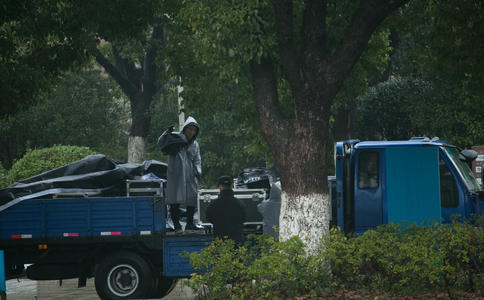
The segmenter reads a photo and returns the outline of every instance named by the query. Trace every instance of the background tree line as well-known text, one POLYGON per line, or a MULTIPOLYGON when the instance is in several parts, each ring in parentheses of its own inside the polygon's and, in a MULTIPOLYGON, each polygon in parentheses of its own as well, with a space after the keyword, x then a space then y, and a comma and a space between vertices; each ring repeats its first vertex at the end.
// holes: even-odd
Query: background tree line
POLYGON ((184 112, 193 116, 201 123, 200 143, 205 174, 203 184, 209 187, 221 173, 235 175, 247 166, 275 166, 281 171, 286 190, 295 195, 311 193, 328 193, 324 175, 333 173, 332 144, 337 140, 349 138, 372 139, 405 139, 416 135, 438 136, 463 147, 484 143, 483 43, 484 21, 482 2, 478 0, 400 1, 249 1, 235 5, 230 1, 219 2, 154 0, 139 2, 121 1, 7 1, 0 6, 1 136, 0 160, 6 170, 29 149, 62 144, 86 146, 119 160, 165 159, 156 146, 156 139, 167 126, 178 123, 177 86, 183 86, 184 112), (310 149, 313 153, 305 159, 301 149, 310 149), (315 110, 323 110, 323 115, 312 120, 315 110), (263 103, 263 99, 272 99, 271 108, 263 103), (309 135, 298 142, 310 130, 316 139, 309 135), (264 119, 272 114, 277 117, 264 119))

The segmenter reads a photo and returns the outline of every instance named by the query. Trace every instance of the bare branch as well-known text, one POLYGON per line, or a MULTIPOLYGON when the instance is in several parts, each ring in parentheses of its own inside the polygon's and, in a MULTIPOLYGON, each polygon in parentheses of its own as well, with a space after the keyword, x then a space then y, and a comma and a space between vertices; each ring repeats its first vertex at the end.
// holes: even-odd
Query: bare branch
POLYGON ((252 77, 252 83, 254 90, 255 100, 257 108, 261 130, 267 141, 271 145, 273 150, 277 148, 276 143, 282 141, 276 141, 282 136, 288 136, 285 134, 289 128, 290 123, 282 117, 279 108, 276 81, 271 58, 261 58, 261 62, 251 61, 250 66, 252 77))
POLYGON ((143 72, 144 70, 143 81, 145 87, 148 86, 153 89, 153 95, 158 91, 159 87, 158 81, 160 69, 156 65, 156 57, 159 53, 161 49, 165 46, 166 40, 166 33, 164 25, 159 25, 154 27, 149 43, 149 47, 146 55, 143 62, 143 72))
POLYGON ((322 55, 324 54, 326 45, 326 11, 327 1, 315 0, 310 0, 312 1, 307 1, 303 20, 304 20, 301 32, 301 36, 303 36, 304 50, 308 49, 309 53, 313 53, 317 51, 322 55))
POLYGON ((301 69, 301 59, 294 45, 293 32, 293 13, 292 0, 273 0, 273 6, 275 11, 276 21, 275 25, 282 63, 284 74, 292 88, 292 90, 300 90, 303 81, 301 69))
POLYGON ((127 77, 122 74, 118 68, 116 68, 96 47, 95 51, 95 56, 96 60, 114 79, 118 83, 125 94, 129 97, 136 94, 137 90, 135 85, 129 81, 127 77))
POLYGON ((337 50, 328 60, 328 68, 326 74, 332 74, 331 78, 327 75, 328 85, 332 86, 340 87, 344 80, 367 47, 369 39, 376 29, 388 15, 409 0, 366 0, 361 2, 357 9, 340 45, 337 50))

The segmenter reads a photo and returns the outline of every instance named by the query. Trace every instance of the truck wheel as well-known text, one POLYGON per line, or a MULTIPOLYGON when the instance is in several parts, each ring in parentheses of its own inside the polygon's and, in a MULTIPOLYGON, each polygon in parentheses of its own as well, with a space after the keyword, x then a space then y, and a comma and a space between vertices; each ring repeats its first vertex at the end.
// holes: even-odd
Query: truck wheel
POLYGON ((174 278, 161 277, 157 277, 156 283, 155 292, 153 296, 156 298, 161 298, 165 296, 171 292, 176 285, 176 284, 178 280, 174 278))
POLYGON ((95 274, 95 284, 96 290, 101 299, 130 299, 149 298, 151 291, 153 290, 154 282, 151 269, 148 264, 143 258, 136 254, 131 252, 120 252, 105 258, 100 264, 95 274))

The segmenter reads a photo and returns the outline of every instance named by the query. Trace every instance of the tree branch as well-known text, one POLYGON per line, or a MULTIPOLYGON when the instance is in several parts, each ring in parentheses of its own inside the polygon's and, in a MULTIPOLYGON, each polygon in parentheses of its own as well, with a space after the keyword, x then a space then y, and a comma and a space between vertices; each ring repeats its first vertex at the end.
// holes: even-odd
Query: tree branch
POLYGON ((351 22, 345 33, 344 38, 338 48, 327 61, 328 63, 326 74, 331 76, 326 76, 328 86, 339 88, 361 55, 367 48, 369 39, 381 22, 392 12, 407 2, 409 0, 366 0, 361 2, 355 13, 351 22))
POLYGON ((280 112, 278 103, 277 86, 271 59, 264 56, 259 63, 254 60, 250 61, 250 68, 252 76, 252 82, 259 119, 260 127, 264 137, 273 150, 277 152, 278 144, 276 143, 285 143, 279 138, 289 136, 283 133, 290 129, 290 122, 284 119, 280 112))
MULTIPOLYGON (((301 29, 301 35, 303 38, 303 42, 305 53, 308 49, 308 53, 314 53, 319 52, 320 55, 323 55, 326 50, 326 12, 327 0, 310 0, 312 1, 307 1, 305 10, 304 12, 303 25, 301 29)), ((311 58, 304 55, 305 59, 311 61, 311 58)))
POLYGON ((129 97, 136 94, 137 90, 135 85, 131 82, 109 61, 99 50, 100 49, 95 48, 95 57, 97 62, 102 66, 103 66, 107 73, 109 73, 113 78, 120 86, 124 93, 129 97))
POLYGON ((164 46, 166 42, 166 31, 164 25, 159 25, 154 27, 149 44, 148 50, 143 62, 143 69, 144 73, 143 78, 143 82, 144 86, 153 89, 153 95, 159 90, 158 80, 160 68, 157 67, 155 59, 159 52, 164 46))
POLYGON ((276 18, 275 23, 277 38, 279 46, 283 71, 293 91, 300 91, 302 83, 304 82, 301 67, 301 59, 294 45, 293 34, 293 13, 292 0, 272 0, 276 18))

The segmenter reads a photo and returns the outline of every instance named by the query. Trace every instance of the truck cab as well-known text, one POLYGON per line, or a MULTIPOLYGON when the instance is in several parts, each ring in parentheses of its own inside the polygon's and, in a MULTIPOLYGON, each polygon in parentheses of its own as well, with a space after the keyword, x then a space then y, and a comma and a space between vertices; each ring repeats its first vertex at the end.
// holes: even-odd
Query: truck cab
POLYGON ((338 220, 332 221, 346 232, 362 233, 366 230, 391 222, 400 223, 406 221, 411 223, 436 222, 449 223, 452 215, 458 215, 469 220, 484 213, 484 199, 483 194, 468 164, 468 157, 464 157, 459 149, 445 141, 425 138, 414 138, 407 141, 368 141, 350 140, 337 143, 335 152, 336 170, 336 214, 332 215, 338 220))

